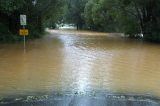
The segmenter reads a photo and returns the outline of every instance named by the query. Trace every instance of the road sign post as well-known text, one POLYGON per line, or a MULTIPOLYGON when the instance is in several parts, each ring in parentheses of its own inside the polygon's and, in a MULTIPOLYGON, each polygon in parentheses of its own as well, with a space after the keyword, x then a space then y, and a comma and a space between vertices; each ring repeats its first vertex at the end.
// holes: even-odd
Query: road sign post
MULTIPOLYGON (((24 51, 26 48, 26 34, 24 34, 24 51)), ((23 29, 25 29, 25 26, 23 26, 23 29)))
POLYGON ((23 36, 24 40, 24 52, 26 48, 26 37, 28 34, 28 29, 25 28, 26 24, 27 26, 27 22, 26 19, 27 21, 27 16, 25 15, 20 15, 20 25, 23 26, 23 27, 24 28, 19 30, 19 34, 23 36))

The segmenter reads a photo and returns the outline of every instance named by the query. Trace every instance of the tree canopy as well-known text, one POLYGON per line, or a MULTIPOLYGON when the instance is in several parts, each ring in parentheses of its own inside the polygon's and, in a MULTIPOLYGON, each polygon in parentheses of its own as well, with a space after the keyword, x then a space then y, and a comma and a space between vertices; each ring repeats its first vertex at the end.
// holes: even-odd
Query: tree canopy
POLYGON ((17 36, 19 28, 21 28, 19 21, 19 14, 26 14, 28 23, 27 27, 30 31, 31 36, 28 37, 32 38, 36 38, 41 36, 44 31, 44 26, 54 26, 58 19, 64 22, 69 23, 75 24, 77 27, 77 29, 85 29, 101 31, 114 32, 118 32, 125 33, 129 37, 136 38, 143 34, 143 39, 147 40, 156 41, 160 42, 160 9, 159 4, 160 6, 160 0, 0 0, 0 40, 12 39, 14 40, 20 38, 17 36), (62 16, 63 10, 64 12, 63 18, 62 16))
POLYGON ((58 8, 62 7, 62 4, 63 0, 0 0, 0 28, 1 26, 0 33, 0 39, 1 41, 5 41, 10 39, 13 40, 17 40, 21 38, 18 36, 18 32, 21 27, 19 22, 20 14, 26 14, 27 16, 27 27, 29 30, 31 36, 28 37, 30 38, 36 38, 42 36, 42 34, 44 31, 44 25, 49 25, 45 23, 51 23, 48 21, 52 21, 52 22, 56 20, 57 19, 52 17, 57 16, 58 13, 60 9, 58 8))
POLYGON ((124 33, 128 36, 134 38, 138 36, 143 35, 143 38, 146 40, 156 41, 160 41, 160 14, 160 9, 159 4, 160 6, 160 0, 68 0, 69 4, 68 5, 67 17, 68 15, 72 21, 72 23, 78 24, 78 22, 82 22, 81 25, 86 27, 86 29, 103 31, 112 32, 120 32, 124 33))

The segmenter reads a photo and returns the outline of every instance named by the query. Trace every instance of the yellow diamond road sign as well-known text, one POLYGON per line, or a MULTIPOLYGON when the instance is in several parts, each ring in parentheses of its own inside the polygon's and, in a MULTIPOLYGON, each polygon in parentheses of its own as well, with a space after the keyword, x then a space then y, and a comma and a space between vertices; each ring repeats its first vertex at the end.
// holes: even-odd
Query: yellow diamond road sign
POLYGON ((28 36, 29 32, 28 29, 20 29, 19 32, 20 35, 24 36, 28 36))

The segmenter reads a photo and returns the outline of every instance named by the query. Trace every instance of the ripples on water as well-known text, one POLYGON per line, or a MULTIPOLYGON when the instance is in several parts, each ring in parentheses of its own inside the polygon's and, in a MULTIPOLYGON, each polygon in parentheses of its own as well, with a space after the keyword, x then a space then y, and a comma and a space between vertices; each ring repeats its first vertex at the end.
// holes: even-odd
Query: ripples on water
POLYGON ((0 95, 25 94, 36 92, 47 92, 60 91, 81 92, 96 91, 100 90, 109 92, 130 93, 143 94, 160 95, 160 85, 159 81, 160 77, 160 61, 159 63, 160 55, 160 49, 159 45, 146 43, 140 41, 123 39, 118 37, 114 34, 100 33, 96 33, 84 31, 61 31, 55 30, 49 32, 52 33, 48 35, 42 39, 31 41, 27 43, 27 49, 25 54, 23 51, 23 44, 4 44, 0 45, 0 79, 0 95))

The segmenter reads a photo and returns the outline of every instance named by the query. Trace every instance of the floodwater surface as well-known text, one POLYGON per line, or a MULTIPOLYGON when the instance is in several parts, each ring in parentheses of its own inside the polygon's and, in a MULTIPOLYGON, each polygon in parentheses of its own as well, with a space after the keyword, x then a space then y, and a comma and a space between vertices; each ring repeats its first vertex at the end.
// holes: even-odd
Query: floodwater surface
POLYGON ((64 30, 50 30, 48 35, 47 35, 42 39, 27 42, 25 54, 23 48, 23 43, 9 44, 1 44, 0 47, 0 96, 17 95, 31 94, 39 92, 39 93, 66 92, 76 93, 74 92, 83 93, 101 91, 116 93, 123 93, 136 94, 149 95, 160 96, 160 46, 157 44, 146 43, 141 41, 133 40, 126 39, 119 37, 119 34, 113 34, 93 32, 82 31, 64 30))

